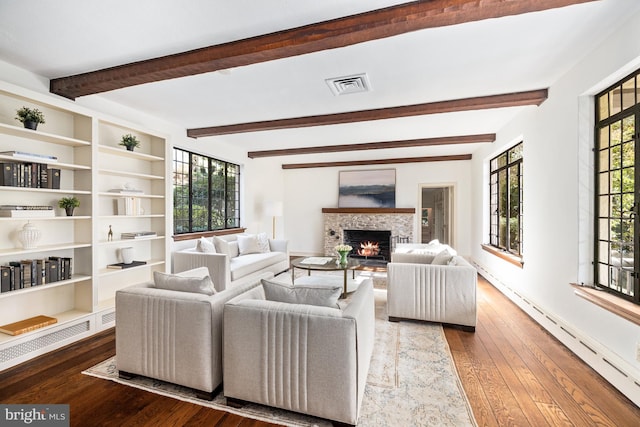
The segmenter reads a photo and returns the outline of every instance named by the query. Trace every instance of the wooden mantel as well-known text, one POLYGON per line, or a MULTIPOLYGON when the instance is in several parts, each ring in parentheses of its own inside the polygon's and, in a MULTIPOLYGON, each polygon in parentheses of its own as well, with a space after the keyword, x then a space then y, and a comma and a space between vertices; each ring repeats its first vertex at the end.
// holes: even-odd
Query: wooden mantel
POLYGON ((322 213, 335 213, 358 214, 415 214, 415 208, 367 208, 363 207, 361 208, 322 208, 322 213))

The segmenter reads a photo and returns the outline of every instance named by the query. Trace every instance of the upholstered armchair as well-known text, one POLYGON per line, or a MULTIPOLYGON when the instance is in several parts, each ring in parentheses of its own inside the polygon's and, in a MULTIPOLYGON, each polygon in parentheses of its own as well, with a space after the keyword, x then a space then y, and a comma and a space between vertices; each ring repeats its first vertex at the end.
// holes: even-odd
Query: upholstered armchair
POLYGON ((372 280, 365 280, 352 295, 351 300, 344 309, 259 299, 234 300, 227 303, 224 312, 224 394, 230 404, 241 404, 248 401, 328 419, 342 423, 356 425, 363 397, 374 341, 375 313, 372 280))
POLYGON ((390 321, 398 321, 402 319, 414 319, 458 325, 462 326, 464 330, 473 332, 477 323, 477 303, 476 299, 477 277, 477 271, 462 256, 450 256, 445 264, 432 264, 437 256, 411 253, 412 254, 393 254, 391 263, 387 265, 387 285, 388 315, 390 321))
MULTIPOLYGON (((149 377, 195 389, 202 398, 211 399, 222 382, 222 324, 224 303, 239 295, 249 295, 259 289, 260 279, 219 292, 215 293, 208 277, 208 270, 204 267, 175 275, 162 275, 164 289, 159 288, 157 276, 154 282, 122 289, 116 292, 116 360, 120 376, 127 378, 137 375, 149 377), (191 284, 185 284, 181 277, 195 278, 191 284), (208 280, 209 286, 202 286, 203 278, 208 280), (193 286, 189 289, 177 290, 181 286, 193 286), (164 281, 170 284, 164 287, 164 281)), ((261 278, 271 278, 271 274, 267 273, 261 278)))

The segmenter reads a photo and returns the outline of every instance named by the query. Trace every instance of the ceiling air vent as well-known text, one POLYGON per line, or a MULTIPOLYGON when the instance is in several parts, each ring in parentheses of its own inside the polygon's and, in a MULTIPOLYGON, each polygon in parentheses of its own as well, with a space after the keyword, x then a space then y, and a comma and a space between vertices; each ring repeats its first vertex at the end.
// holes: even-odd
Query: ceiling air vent
POLYGON ((371 91, 371 87, 366 73, 361 73, 363 74, 327 79, 325 80, 335 96, 371 91))

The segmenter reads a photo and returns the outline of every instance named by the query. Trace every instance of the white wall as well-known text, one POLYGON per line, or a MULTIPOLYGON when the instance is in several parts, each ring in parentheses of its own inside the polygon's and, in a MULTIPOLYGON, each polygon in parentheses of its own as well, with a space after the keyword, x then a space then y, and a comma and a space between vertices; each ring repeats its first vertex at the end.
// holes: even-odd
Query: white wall
MULTIPOLYGON (((541 318, 541 323, 569 347, 586 359, 591 359, 590 352, 576 345, 568 334, 561 332, 560 325, 585 341, 637 381, 640 376, 640 363, 636 359, 636 346, 640 341, 640 327, 576 296, 570 282, 584 281, 585 273, 578 275, 580 260, 593 237, 592 227, 586 220, 579 221, 579 198, 586 199, 580 206, 588 210, 592 202, 588 191, 594 182, 588 165, 583 165, 592 145, 594 107, 585 108, 585 95, 592 95, 640 66, 640 15, 635 15, 625 25, 591 53, 576 67, 550 88, 548 100, 539 107, 528 108, 498 132, 494 146, 475 154, 472 167, 473 185, 472 209, 483 214, 472 216, 472 257, 486 276, 533 316, 541 318), (487 193, 487 161, 521 138, 524 142, 523 220, 524 267, 520 269, 480 249, 480 244, 488 242, 487 193), (531 304, 548 315, 543 317, 531 304)), ((634 394, 636 405, 640 400, 639 390, 615 372, 610 372, 601 359, 587 361, 631 398, 634 394)))
MULTIPOLYGON (((469 237, 471 216, 471 161, 456 161, 451 162, 415 163, 385 165, 381 167, 366 166, 345 168, 330 167, 326 168, 300 169, 288 169, 283 171, 285 203, 284 232, 290 243, 290 250, 295 254, 322 254, 324 245, 322 208, 338 207, 338 176, 340 170, 388 169, 392 168, 396 169, 396 208, 416 208, 414 228, 414 240, 419 242, 419 211, 422 185, 454 185, 454 203, 455 225, 453 245, 461 255, 467 255, 471 253, 469 237)), ((282 160, 276 162, 272 160, 274 171, 282 163, 289 163, 282 160)), ((357 159, 357 154, 352 154, 353 160, 357 159)))

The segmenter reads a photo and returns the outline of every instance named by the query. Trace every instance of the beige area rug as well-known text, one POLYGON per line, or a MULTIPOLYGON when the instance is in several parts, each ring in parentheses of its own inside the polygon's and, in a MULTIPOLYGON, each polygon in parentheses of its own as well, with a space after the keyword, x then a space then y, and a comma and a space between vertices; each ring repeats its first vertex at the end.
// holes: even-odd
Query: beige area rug
MULTIPOLYGON (((386 312, 386 291, 376 289, 376 339, 358 426, 384 427, 415 426, 477 426, 455 369, 448 345, 441 326, 437 324, 407 321, 396 323, 388 322, 386 312)), ((331 426, 329 421, 259 405, 249 404, 240 409, 228 407, 222 392, 211 401, 198 399, 190 389, 143 377, 126 380, 118 378, 116 357, 107 360, 87 370, 82 373, 204 406, 240 415, 246 417, 288 426, 331 426)))

